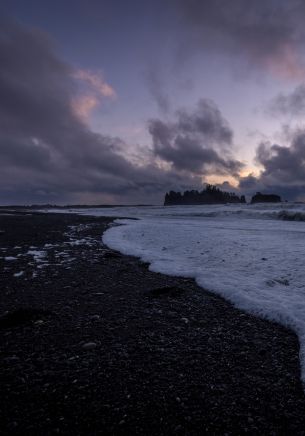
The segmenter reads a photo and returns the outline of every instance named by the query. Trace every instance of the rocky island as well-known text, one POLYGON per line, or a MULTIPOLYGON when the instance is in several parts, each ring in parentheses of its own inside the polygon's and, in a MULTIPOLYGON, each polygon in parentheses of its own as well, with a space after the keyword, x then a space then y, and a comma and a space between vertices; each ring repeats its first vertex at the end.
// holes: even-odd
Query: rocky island
POLYGON ((258 192, 252 197, 251 202, 251 204, 258 203, 276 203, 281 202, 281 198, 279 195, 271 194, 263 194, 259 192, 258 192))
POLYGON ((207 184, 205 189, 200 192, 196 190, 185 191, 184 193, 172 191, 166 193, 165 197, 164 206, 173 205, 190 205, 213 204, 238 203, 246 203, 245 196, 238 196, 234 193, 225 192, 221 190, 215 186, 207 184))

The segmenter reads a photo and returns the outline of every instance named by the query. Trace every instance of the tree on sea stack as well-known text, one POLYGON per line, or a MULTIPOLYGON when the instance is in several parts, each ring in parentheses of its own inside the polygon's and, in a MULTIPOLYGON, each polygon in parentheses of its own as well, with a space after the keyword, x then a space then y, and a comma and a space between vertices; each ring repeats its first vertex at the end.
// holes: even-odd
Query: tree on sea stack
POLYGON ((217 187, 213 185, 207 184, 205 188, 200 192, 196 190, 187 190, 182 193, 173 191, 166 193, 164 203, 165 206, 172 205, 192 205, 215 204, 238 203, 246 203, 245 196, 238 197, 235 193, 231 193, 222 191, 217 187))

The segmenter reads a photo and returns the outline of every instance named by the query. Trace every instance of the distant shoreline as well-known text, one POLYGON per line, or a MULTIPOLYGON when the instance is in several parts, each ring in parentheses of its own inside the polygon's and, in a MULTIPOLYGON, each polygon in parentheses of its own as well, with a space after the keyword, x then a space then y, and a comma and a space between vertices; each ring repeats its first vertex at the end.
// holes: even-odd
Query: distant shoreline
POLYGON ((111 208, 116 207, 120 208, 125 207, 154 207, 159 205, 148 205, 144 204, 134 205, 57 205, 43 204, 39 205, 33 204, 35 205, 0 205, 0 209, 14 209, 18 210, 23 209, 21 210, 34 209, 68 209, 99 208, 111 208))

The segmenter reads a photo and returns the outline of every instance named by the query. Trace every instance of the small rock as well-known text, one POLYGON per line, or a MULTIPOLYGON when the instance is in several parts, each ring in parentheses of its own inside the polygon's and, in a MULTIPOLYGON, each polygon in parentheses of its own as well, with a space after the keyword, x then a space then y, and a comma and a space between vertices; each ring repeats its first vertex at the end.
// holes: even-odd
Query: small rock
POLYGON ((44 321, 40 319, 34 322, 36 323, 33 324, 37 325, 40 325, 44 323, 44 321))
POLYGON ((16 428, 18 425, 19 424, 15 421, 13 421, 10 425, 11 428, 16 428))
POLYGON ((82 348, 85 350, 91 350, 95 348, 96 348, 97 344, 94 342, 89 342, 84 344, 83 343, 82 348))
POLYGON ((14 355, 15 356, 10 356, 4 359, 4 361, 8 363, 12 363, 20 360, 19 357, 18 357, 14 355))

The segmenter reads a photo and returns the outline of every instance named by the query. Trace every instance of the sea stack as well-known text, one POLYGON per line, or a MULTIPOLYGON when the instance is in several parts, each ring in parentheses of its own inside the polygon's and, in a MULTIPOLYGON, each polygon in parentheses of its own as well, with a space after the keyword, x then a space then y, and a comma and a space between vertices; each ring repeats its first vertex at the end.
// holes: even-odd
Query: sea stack
POLYGON ((258 203, 276 203, 281 202, 281 198, 279 195, 271 194, 263 194, 259 192, 258 192, 252 197, 251 202, 251 204, 258 203))
POLYGON ((200 192, 196 190, 186 191, 182 193, 180 192, 171 191, 165 195, 164 206, 173 205, 192 205, 215 204, 238 203, 246 203, 245 198, 242 194, 241 198, 234 193, 225 192, 221 190, 215 186, 211 185, 207 185, 205 189, 200 192))

